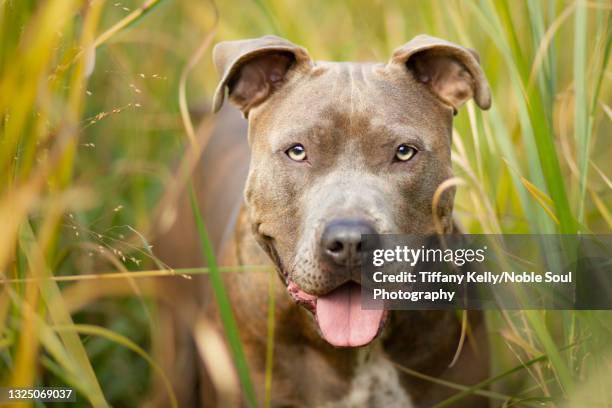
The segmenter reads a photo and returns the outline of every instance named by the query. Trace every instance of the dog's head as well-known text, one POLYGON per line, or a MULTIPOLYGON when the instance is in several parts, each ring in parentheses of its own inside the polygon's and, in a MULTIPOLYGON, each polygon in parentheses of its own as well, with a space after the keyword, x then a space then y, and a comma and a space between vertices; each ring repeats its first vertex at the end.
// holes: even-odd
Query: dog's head
POLYGON ((314 313, 323 337, 335 346, 359 346, 369 343, 379 333, 384 321, 384 311, 361 310, 359 296, 361 235, 377 233, 433 233, 435 225, 447 232, 452 228, 453 188, 436 195, 442 183, 452 177, 451 158, 452 118, 457 109, 472 97, 483 110, 490 106, 490 91, 475 52, 443 40, 421 35, 396 50, 388 63, 313 62, 305 49, 275 36, 239 41, 222 42, 215 47, 214 60, 222 78, 215 95, 214 111, 222 105, 227 87, 230 100, 240 108, 249 122, 249 141, 252 153, 246 189, 246 201, 253 230, 259 242, 276 264, 293 298, 314 313))

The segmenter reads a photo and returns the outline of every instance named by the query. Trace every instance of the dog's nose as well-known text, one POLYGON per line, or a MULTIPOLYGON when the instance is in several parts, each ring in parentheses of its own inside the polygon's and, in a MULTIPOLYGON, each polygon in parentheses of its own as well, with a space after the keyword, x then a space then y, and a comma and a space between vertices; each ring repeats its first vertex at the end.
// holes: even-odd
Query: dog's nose
POLYGON ((332 221, 325 227, 321 240, 321 247, 323 255, 334 263, 343 266, 357 265, 361 262, 362 248, 362 235, 369 234, 377 234, 376 230, 367 222, 359 219, 341 219, 332 221))

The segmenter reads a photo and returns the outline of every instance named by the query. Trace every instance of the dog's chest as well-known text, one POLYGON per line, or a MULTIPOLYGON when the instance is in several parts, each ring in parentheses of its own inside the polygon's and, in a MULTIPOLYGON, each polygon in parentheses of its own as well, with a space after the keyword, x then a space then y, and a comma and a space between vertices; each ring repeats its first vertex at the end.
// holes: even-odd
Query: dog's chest
POLYGON ((414 407, 410 398, 401 384, 397 370, 383 354, 378 352, 374 355, 371 355, 364 361, 359 364, 354 377, 351 382, 348 394, 340 400, 325 404, 323 408, 356 408, 369 407, 410 408, 414 407))

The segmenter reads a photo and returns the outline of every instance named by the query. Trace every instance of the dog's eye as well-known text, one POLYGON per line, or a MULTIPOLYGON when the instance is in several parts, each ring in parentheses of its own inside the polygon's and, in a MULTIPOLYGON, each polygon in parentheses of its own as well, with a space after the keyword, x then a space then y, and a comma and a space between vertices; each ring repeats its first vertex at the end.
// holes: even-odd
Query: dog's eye
POLYGON ((295 144, 287 150, 285 152, 289 157, 290 158, 295 161, 304 161, 306 158, 306 152, 304 146, 300 144, 295 144))
POLYGON ((405 144, 401 144, 397 149, 395 155, 395 159, 398 161, 404 161, 402 162, 408 161, 413 158, 416 154, 417 153, 417 149, 412 146, 405 144))

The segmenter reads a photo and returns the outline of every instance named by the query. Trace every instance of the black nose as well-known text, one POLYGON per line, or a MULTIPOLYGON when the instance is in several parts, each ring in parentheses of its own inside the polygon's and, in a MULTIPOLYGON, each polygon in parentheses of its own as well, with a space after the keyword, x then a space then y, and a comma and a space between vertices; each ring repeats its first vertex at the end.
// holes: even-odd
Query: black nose
POLYGON ((362 235, 369 234, 376 234, 376 230, 367 222, 359 219, 339 219, 330 222, 325 228, 321 240, 321 249, 324 257, 336 264, 344 266, 357 265, 361 262, 362 250, 362 235))

